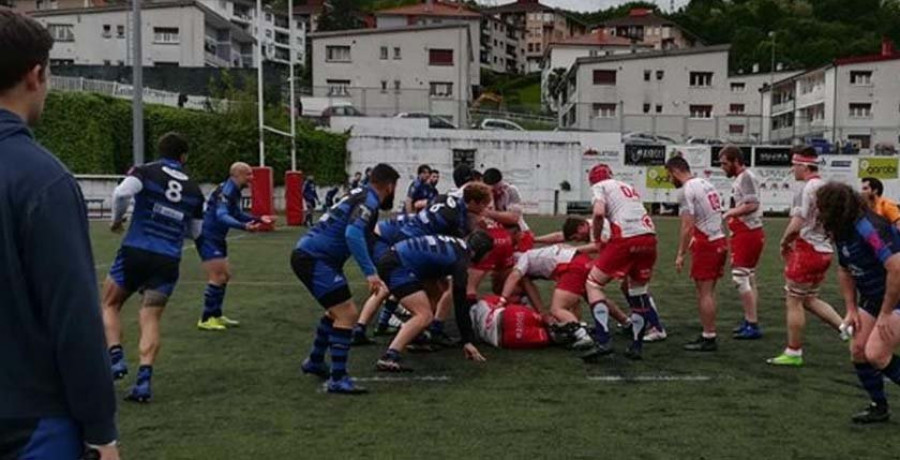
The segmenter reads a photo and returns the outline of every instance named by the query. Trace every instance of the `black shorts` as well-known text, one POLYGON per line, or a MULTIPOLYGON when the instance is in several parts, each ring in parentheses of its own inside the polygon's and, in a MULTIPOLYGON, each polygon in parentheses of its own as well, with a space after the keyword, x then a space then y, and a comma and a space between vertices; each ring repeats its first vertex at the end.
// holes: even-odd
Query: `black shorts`
POLYGON ((142 293, 147 290, 158 292, 170 297, 173 292, 179 278, 180 259, 166 256, 137 248, 122 246, 110 270, 109 275, 117 285, 130 293, 137 291, 142 293))
POLYGON ((342 267, 335 267, 299 249, 295 249, 292 253, 291 260, 291 266, 298 279, 305 285, 312 295, 322 307, 328 309, 353 299, 345 276, 342 272, 342 267))
POLYGON ((420 291, 424 291, 424 285, 417 275, 411 270, 403 265, 395 251, 390 250, 379 259, 377 266, 379 276, 386 284, 391 295, 400 300, 410 295, 420 291))

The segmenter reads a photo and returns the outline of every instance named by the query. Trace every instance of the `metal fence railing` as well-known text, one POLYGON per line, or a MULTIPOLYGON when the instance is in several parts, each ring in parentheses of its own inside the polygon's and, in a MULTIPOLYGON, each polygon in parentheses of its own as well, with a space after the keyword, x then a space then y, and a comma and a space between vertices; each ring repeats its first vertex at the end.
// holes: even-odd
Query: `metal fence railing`
MULTIPOLYGON (((88 92, 102 94, 118 98, 131 99, 134 91, 133 86, 112 81, 96 80, 79 77, 50 76, 50 88, 57 91, 70 92, 88 92)), ((173 92, 157 90, 150 88, 143 88, 144 103, 156 104, 202 110, 208 110, 215 106, 219 101, 211 99, 205 96, 185 95, 173 92)))

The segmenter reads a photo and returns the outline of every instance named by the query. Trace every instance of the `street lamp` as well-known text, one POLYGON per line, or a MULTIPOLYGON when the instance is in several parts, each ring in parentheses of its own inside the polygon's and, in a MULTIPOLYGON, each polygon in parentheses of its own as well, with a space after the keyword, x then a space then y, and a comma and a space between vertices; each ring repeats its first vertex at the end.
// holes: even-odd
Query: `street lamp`
POLYGON ((776 31, 769 31, 768 36, 771 40, 771 56, 770 79, 770 87, 774 84, 775 60, 776 36, 776 31))

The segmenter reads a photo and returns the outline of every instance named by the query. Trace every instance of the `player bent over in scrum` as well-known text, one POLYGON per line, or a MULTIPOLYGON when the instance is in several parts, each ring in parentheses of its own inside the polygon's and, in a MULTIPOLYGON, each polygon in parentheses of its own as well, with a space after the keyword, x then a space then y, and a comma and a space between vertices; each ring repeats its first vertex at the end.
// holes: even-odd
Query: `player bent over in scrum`
POLYGON ((484 232, 476 231, 465 240, 446 236, 427 236, 404 240, 393 247, 378 263, 379 272, 386 281, 391 294, 400 300, 401 305, 412 313, 412 318, 405 322, 385 353, 376 363, 376 370, 387 372, 402 372, 411 370, 400 364, 400 353, 431 323, 436 297, 433 285, 451 275, 455 317, 460 333, 466 358, 481 361, 485 360, 474 344, 474 335, 470 315, 470 309, 473 303, 466 297, 467 269, 470 262, 477 262, 490 251, 493 243, 492 239, 484 232))
POLYGON ((591 348, 594 344, 593 340, 574 314, 586 292, 585 285, 592 261, 587 255, 580 253, 573 247, 562 245, 555 245, 543 248, 530 250, 519 256, 515 266, 506 281, 501 296, 501 305, 505 305, 519 282, 530 279, 553 279, 556 283, 552 296, 550 313, 560 326, 574 337, 573 349, 580 350, 591 348))
POLYGON ((676 270, 680 273, 683 267, 686 253, 690 249, 691 263, 690 277, 694 280, 698 298, 698 307, 702 333, 697 339, 684 345, 684 349, 688 351, 709 352, 717 350, 716 316, 717 312, 715 289, 718 279, 722 277, 727 256, 727 241, 722 226, 721 197, 712 184, 705 179, 693 176, 687 162, 681 157, 674 157, 666 162, 666 168, 674 185, 681 191, 680 202, 681 225, 678 249, 675 264, 676 270))
POLYGON ((197 250, 208 278, 208 282, 204 294, 204 308, 197 326, 200 330, 217 331, 239 326, 238 322, 223 315, 223 306, 227 285, 231 277, 230 265, 227 256, 227 235, 230 229, 239 229, 251 232, 258 231, 260 223, 271 224, 277 219, 273 216, 256 217, 245 213, 241 210, 241 190, 253 182, 252 169, 247 163, 237 162, 230 167, 230 178, 218 186, 209 196, 204 217, 203 230, 196 242, 197 250))
POLYGON ((893 354, 900 343, 900 231, 888 221, 877 215, 865 205, 862 198, 847 185, 833 182, 822 186, 817 192, 817 204, 820 221, 837 246, 839 265, 839 280, 847 311, 846 323, 855 330, 851 346, 851 357, 859 380, 871 399, 871 405, 852 418, 855 423, 869 423, 886 422, 890 416, 884 389, 884 377, 900 385, 900 356, 893 354))
POLYGON ((201 190, 182 170, 187 157, 188 143, 184 137, 176 133, 169 133, 161 137, 157 148, 162 160, 133 168, 114 192, 112 232, 122 231, 125 213, 131 198, 135 200, 131 224, 103 286, 102 299, 102 311, 114 380, 122 379, 128 371, 124 356, 120 312, 124 303, 136 291, 144 295, 139 317, 140 327, 140 366, 135 384, 125 399, 137 402, 149 402, 152 396, 151 389, 152 367, 160 348, 160 323, 163 311, 177 283, 183 243, 186 236, 196 239, 200 234, 203 215, 203 196, 201 190))
POLYGON ((593 230, 596 241, 600 241, 605 219, 611 223, 611 237, 595 261, 586 282, 587 295, 595 323, 595 349, 581 357, 587 361, 593 361, 601 356, 611 353, 608 320, 610 313, 610 301, 604 292, 605 286, 614 279, 624 279, 628 284, 627 299, 630 307, 633 336, 631 345, 626 350, 625 356, 632 359, 641 359, 643 338, 647 328, 651 326, 661 329, 656 311, 653 307, 648 288, 657 256, 657 244, 655 228, 642 203, 639 195, 633 186, 614 179, 612 170, 606 164, 598 164, 588 173, 593 195, 593 230))
POLYGON ((291 258, 292 270, 326 312, 319 322, 310 354, 301 366, 302 372, 330 378, 326 383, 328 393, 349 394, 362 393, 366 390, 355 385, 347 373, 347 364, 352 335, 352 328, 356 322, 358 315, 343 269, 344 262, 352 255, 366 277, 371 293, 387 288, 376 272, 369 250, 369 242, 378 219, 379 210, 392 210, 395 189, 399 174, 393 167, 380 163, 372 171, 368 185, 355 189, 323 215, 318 224, 299 240, 291 258), (324 362, 325 354, 330 349, 331 369, 324 362))
POLYGON ((781 240, 781 252, 785 262, 785 280, 788 339, 787 347, 780 356, 766 360, 771 365, 803 366, 802 345, 806 320, 805 310, 811 311, 836 330, 840 330, 842 319, 832 307, 818 297, 819 288, 824 281, 831 263, 833 250, 830 241, 818 219, 817 197, 816 191, 826 184, 818 175, 817 154, 812 147, 797 147, 793 149, 792 164, 795 179, 806 183, 795 191, 790 221, 781 240))

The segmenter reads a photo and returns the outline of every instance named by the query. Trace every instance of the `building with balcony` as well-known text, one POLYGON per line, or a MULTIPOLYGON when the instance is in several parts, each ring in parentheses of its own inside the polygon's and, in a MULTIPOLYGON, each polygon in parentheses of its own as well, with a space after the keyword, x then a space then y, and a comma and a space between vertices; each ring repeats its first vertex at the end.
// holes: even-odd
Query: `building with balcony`
POLYGON ((542 4, 537 0, 518 0, 514 3, 485 9, 484 13, 525 30, 525 72, 537 72, 541 70, 541 64, 545 50, 551 42, 564 40, 568 38, 583 35, 587 32, 587 25, 560 10, 542 4))
POLYGON ((479 65, 470 45, 471 29, 467 24, 452 23, 434 25, 365 29, 314 33, 309 36, 312 44, 313 96, 350 101, 358 109, 371 116, 392 116, 404 112, 423 112, 446 117, 459 125, 467 124, 467 110, 477 84, 473 77, 479 65))
POLYGON ((866 150, 874 148, 876 144, 896 146, 900 141, 900 81, 900 55, 890 41, 885 41, 879 54, 836 59, 829 64, 786 78, 775 81, 771 88, 765 88, 762 92, 763 116, 769 122, 764 125, 763 137, 767 142, 779 143, 810 142, 814 139, 823 139, 833 144, 852 144, 859 149, 866 150))
POLYGON ((675 23, 658 15, 652 10, 644 8, 633 8, 627 16, 611 19, 600 24, 596 29, 603 31, 606 35, 628 40, 637 44, 649 46, 656 50, 689 48, 695 46, 700 46, 704 45, 698 38, 675 23))
MULTIPOLYGON (((143 49, 142 60, 143 66, 198 67, 247 67, 249 63, 247 56, 252 56, 255 41, 249 34, 199 1, 189 0, 149 2, 143 5, 142 26, 143 49)), ((107 6, 33 11, 31 15, 46 27, 55 40, 50 56, 52 65, 82 64, 89 65, 131 65, 130 30, 131 26, 131 5, 119 4, 107 6)))
MULTIPOLYGON (((295 15, 294 22, 294 44, 290 39, 290 22, 286 11, 277 10, 269 6, 264 6, 262 20, 262 50, 264 59, 284 65, 289 65, 291 49, 296 53, 295 57, 297 64, 306 64, 306 44, 307 26, 303 19, 295 15)), ((203 4, 225 18, 250 35, 257 37, 257 15, 256 2, 252 0, 198 0, 203 4)), ((254 48, 249 55, 252 60, 250 66, 255 67, 260 61, 259 50, 254 48)))
POLYGON ((37 11, 42 11, 63 9, 86 8, 102 6, 106 6, 109 2, 105 0, 8 0, 7 3, 11 6, 13 10, 22 13, 31 13, 37 11))

